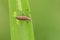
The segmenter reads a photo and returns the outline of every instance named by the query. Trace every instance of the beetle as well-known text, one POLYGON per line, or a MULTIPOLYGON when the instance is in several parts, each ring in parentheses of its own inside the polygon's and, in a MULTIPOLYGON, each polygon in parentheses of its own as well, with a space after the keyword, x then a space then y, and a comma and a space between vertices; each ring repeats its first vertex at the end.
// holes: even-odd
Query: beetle
POLYGON ((32 19, 26 16, 16 16, 16 19, 21 20, 30 20, 32 19))

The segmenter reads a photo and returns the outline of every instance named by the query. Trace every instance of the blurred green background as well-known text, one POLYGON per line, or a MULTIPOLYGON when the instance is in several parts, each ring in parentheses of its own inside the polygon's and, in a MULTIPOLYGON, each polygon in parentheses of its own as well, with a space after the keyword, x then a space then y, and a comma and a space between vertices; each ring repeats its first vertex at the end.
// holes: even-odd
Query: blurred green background
MULTIPOLYGON (((33 22, 34 32, 35 40, 60 40, 60 0, 30 0, 31 13, 33 22)), ((0 40, 11 40, 10 37, 10 32, 9 19, 9 11, 8 4, 8 0, 0 0, 0 40)))
POLYGON ((10 40, 10 32, 9 19, 9 13, 8 4, 8 0, 0 0, 0 40, 10 40))

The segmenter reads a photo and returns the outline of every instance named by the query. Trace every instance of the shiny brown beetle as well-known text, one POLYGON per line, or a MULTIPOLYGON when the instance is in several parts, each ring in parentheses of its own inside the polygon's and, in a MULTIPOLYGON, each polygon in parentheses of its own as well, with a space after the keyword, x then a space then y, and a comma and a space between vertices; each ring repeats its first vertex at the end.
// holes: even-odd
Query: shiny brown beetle
POLYGON ((25 16, 16 16, 16 19, 21 20, 31 20, 29 17, 25 16))

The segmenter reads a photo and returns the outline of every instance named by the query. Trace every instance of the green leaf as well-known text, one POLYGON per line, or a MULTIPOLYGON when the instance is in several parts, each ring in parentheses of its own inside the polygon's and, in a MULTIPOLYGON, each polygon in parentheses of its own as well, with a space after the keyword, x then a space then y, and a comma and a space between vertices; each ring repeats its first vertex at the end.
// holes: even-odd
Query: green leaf
POLYGON ((30 17, 31 18, 30 8, 28 2, 28 0, 9 0, 9 10, 10 22, 10 28, 11 36, 11 40, 34 40, 34 36, 33 27, 32 20, 27 22, 28 21, 23 20, 25 21, 21 20, 18 20, 14 17, 24 15, 30 17))

